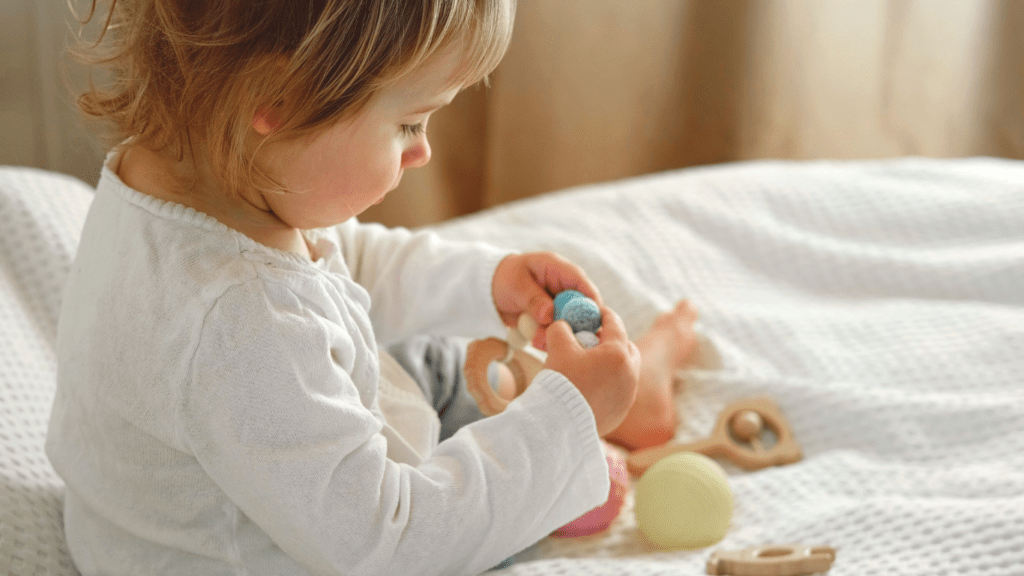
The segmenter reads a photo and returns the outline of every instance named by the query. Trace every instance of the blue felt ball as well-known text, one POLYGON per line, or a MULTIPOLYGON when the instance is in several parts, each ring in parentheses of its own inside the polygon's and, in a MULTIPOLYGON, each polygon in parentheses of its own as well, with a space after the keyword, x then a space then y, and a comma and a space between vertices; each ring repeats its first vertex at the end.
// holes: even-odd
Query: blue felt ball
POLYGON ((556 320, 563 319, 567 321, 572 328, 574 333, 584 331, 596 333, 601 325, 602 319, 599 307, 594 301, 586 297, 578 297, 570 300, 562 307, 560 317, 556 316, 556 320))
POLYGON ((554 316, 555 320, 561 319, 562 310, 565 304, 571 300, 577 298, 587 298, 584 294, 576 290, 566 290, 561 292, 554 297, 554 316))

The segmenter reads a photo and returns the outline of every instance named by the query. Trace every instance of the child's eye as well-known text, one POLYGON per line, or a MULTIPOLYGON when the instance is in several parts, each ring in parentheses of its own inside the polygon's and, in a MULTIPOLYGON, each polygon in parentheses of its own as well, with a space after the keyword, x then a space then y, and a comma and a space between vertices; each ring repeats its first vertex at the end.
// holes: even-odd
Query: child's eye
POLYGON ((411 125, 401 125, 401 130, 404 136, 413 137, 425 133, 425 124, 421 122, 417 124, 411 125))

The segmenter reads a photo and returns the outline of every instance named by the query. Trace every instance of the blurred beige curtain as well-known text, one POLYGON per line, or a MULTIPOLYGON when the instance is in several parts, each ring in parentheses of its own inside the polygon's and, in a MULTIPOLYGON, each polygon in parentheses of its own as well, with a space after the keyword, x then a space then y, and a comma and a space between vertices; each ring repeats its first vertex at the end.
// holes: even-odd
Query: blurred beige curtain
MULTIPOLYGON (((83 84, 85 77, 82 69, 74 67, 65 52, 71 25, 71 14, 67 2, 60 0, 4 0, 0 5, 0 134, 0 164, 30 166, 67 173, 94 184, 98 178, 103 152, 90 133, 82 124, 68 86, 74 83, 83 84)), ((84 0, 73 0, 81 5, 84 0)))
POLYGON ((1014 0, 520 0, 513 42, 505 59, 492 76, 490 88, 469 89, 433 118, 429 128, 434 155, 430 166, 407 173, 401 187, 363 217, 393 225, 420 226, 509 201, 579 184, 602 181, 679 167, 760 158, 873 158, 912 155, 942 157, 989 155, 1024 159, 1024 3, 1014 0))
MULTIPOLYGON (((435 157, 428 167, 407 173, 401 187, 363 217, 392 225, 421 226, 516 199, 571 186, 687 166, 761 158, 872 158, 911 155, 942 157, 985 155, 1024 158, 1024 5, 1020 0, 520 0, 513 40, 505 60, 493 74, 490 88, 470 88, 434 117, 429 128, 435 157)), ((82 127, 64 80, 82 82, 82 72, 61 55, 70 27, 66 2, 10 0, 0 6, 0 118, 5 136, 0 143, 0 164, 21 164, 62 171, 95 183, 103 153, 82 127)), ((89 2, 72 0, 81 10, 89 2)))

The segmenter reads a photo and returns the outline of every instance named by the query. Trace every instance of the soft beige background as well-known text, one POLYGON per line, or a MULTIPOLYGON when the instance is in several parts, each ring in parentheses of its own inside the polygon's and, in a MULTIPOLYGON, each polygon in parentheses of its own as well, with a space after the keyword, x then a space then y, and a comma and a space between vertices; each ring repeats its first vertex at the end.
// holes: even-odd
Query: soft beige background
MULTIPOLYGON (((401 187, 363 217, 395 225, 427 224, 505 202, 570 186, 686 166, 760 158, 872 158, 911 155, 942 157, 985 155, 1024 158, 1024 2, 1006 0, 521 0, 512 47, 487 88, 469 89, 433 118, 429 129, 435 157, 428 167, 408 173, 401 187)), ((0 118, 6 136, 0 144, 0 162, 54 168, 94 182, 101 152, 85 138, 58 79, 66 7, 62 2, 6 0, 1 17, 0 118)), ((81 82, 81 71, 70 67, 70 79, 81 82)))
POLYGON ((68 85, 81 84, 86 76, 81 69, 68 65, 69 60, 64 53, 72 20, 67 2, 63 0, 0 0, 0 135, 0 164, 33 166, 72 174, 94 184, 98 176, 102 152, 78 117, 68 85))

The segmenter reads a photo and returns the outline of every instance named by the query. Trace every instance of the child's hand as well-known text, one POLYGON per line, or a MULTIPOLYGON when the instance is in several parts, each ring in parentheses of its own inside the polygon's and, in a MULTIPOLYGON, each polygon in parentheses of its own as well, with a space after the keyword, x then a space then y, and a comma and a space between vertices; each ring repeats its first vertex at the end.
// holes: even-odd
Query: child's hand
POLYGON ((586 276, 582 269, 563 258, 550 252, 535 252, 531 253, 511 255, 503 259, 496 269, 492 286, 492 297, 503 322, 508 326, 515 326, 520 315, 525 312, 534 318, 541 325, 532 343, 539 350, 547 350, 546 328, 551 325, 554 317, 553 295, 568 289, 578 290, 601 305, 599 292, 586 276))
POLYGON ((614 430, 622 423, 634 401, 638 387, 641 359, 639 350, 628 338, 621 319, 611 310, 601 306, 603 323, 598 335, 601 342, 593 348, 585 349, 577 342, 568 323, 564 321, 555 322, 547 328, 548 355, 544 367, 562 373, 576 386, 586 399, 594 414, 599 435, 603 436, 614 430))

